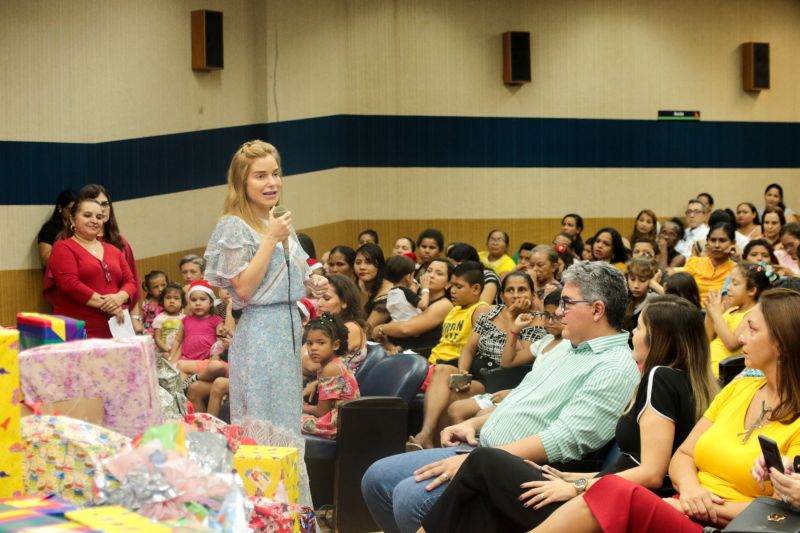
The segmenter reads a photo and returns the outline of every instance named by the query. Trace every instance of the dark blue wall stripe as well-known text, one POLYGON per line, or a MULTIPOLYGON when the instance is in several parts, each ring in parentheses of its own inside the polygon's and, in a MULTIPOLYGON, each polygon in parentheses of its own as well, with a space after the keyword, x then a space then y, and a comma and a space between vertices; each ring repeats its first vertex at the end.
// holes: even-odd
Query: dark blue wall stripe
POLYGON ((234 150, 245 140, 260 138, 271 141, 281 150, 286 175, 342 167, 489 167, 754 168, 800 168, 800 123, 714 122, 667 122, 630 120, 338 115, 308 119, 225 128, 93 144, 0 141, 0 176, 4 192, 0 200, 3 205, 51 204, 60 190, 96 181, 107 186, 116 200, 129 199, 201 188, 225 183, 225 171, 234 150))

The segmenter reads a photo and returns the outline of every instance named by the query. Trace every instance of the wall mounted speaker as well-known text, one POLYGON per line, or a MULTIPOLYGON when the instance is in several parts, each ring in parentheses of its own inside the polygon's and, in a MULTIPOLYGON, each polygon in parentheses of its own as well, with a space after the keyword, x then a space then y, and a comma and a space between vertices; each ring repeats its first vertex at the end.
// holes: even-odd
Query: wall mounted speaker
POLYGON ((220 70, 224 68, 223 49, 223 12, 204 10, 191 11, 192 64, 192 69, 201 71, 220 70))
POLYGON ((517 85, 531 82, 530 41, 530 32, 510 32, 502 33, 503 41, 503 80, 505 84, 517 85))
POLYGON ((742 44, 743 60, 743 89, 746 91, 757 91, 770 88, 770 52, 769 43, 746 42, 742 44))

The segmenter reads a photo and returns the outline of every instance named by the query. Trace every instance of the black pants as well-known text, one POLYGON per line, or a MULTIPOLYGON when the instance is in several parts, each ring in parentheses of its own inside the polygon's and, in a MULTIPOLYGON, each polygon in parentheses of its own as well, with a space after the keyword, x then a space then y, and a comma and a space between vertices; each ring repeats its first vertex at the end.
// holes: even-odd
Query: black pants
POLYGON ((457 533, 525 532, 537 526, 564 502, 552 503, 538 510, 523 507, 523 502, 517 498, 526 490, 519 487, 526 481, 545 481, 539 470, 527 464, 520 458, 499 449, 479 447, 472 452, 451 481, 448 487, 422 522, 426 533, 459 532, 457 533))

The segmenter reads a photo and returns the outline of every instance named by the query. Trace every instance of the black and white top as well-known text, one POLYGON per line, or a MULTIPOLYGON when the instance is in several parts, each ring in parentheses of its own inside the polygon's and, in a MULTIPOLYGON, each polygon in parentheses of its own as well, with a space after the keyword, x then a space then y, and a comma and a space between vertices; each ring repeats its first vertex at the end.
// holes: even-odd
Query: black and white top
POLYGON ((491 269, 485 269, 483 279, 484 283, 484 287, 488 284, 492 284, 496 285, 496 292, 493 303, 495 305, 502 305, 502 286, 501 281, 498 275, 491 269))
MULTIPOLYGON (((502 357, 503 349, 505 345, 507 332, 499 329, 492 320, 506 308, 505 304, 495 305, 488 313, 486 313, 480 316, 474 327, 474 332, 479 335, 479 339, 476 352, 476 357, 488 359, 498 365, 502 357)), ((533 342, 543 337, 547 332, 541 327, 536 326, 523 329, 520 333, 520 339, 529 342, 533 342)))
MULTIPOLYGON (((688 377, 683 371, 657 365, 641 380, 633 408, 622 416, 617 423, 615 437, 622 454, 619 461, 599 475, 618 472, 638 466, 641 460, 641 439, 639 421, 648 405, 659 415, 675 422, 675 431, 671 449, 673 453, 687 437, 696 423, 695 403, 688 377)), ((670 487, 669 480, 665 476, 665 486, 670 487)))

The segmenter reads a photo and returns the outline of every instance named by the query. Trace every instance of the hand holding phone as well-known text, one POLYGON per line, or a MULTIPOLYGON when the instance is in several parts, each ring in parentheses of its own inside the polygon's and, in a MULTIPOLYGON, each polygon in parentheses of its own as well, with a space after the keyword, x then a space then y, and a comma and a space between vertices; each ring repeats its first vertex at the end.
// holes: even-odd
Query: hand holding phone
POLYGON ((767 469, 774 468, 779 472, 783 473, 785 470, 782 458, 777 444, 774 440, 760 434, 758 437, 767 469))
POLYGON ((448 386, 453 391, 459 392, 468 388, 472 380, 472 375, 467 373, 463 374, 450 374, 448 386))

